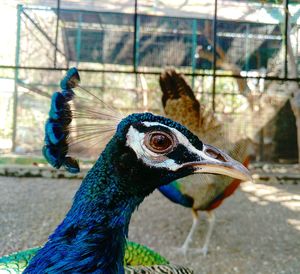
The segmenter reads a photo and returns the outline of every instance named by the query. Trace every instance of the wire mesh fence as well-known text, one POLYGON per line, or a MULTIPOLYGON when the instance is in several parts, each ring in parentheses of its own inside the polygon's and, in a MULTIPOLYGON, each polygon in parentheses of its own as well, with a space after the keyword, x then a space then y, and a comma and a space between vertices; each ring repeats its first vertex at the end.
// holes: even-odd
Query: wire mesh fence
MULTIPOLYGON (((287 10, 283 5, 264 1, 185 1, 129 1, 89 1, 84 5, 76 1, 54 1, 32 0, 12 3, 8 0, 1 4, 1 11, 6 14, 3 19, 12 24, 0 30, 3 37, 7 37, 7 44, 2 46, 0 52, 0 67, 1 95, 0 110, 4 118, 0 123, 2 151, 14 150, 21 153, 39 152, 43 142, 43 125, 46 118, 49 101, 52 92, 59 89, 59 82, 68 67, 77 66, 81 71, 82 85, 100 96, 103 100, 126 113, 137 111, 151 111, 162 115, 161 94, 158 82, 159 73, 166 67, 173 67, 185 74, 199 101, 212 109, 228 124, 228 132, 232 132, 232 127, 240 128, 235 133, 250 135, 261 156, 263 146, 268 147, 275 137, 275 129, 269 130, 276 124, 277 114, 287 101, 297 81, 299 46, 299 25, 300 5, 293 1, 289 1, 287 10), (288 59, 287 44, 290 40, 294 60, 288 59), (231 124, 239 119, 239 123, 231 124)), ((278 159, 274 148, 267 153, 265 148, 264 159, 269 160, 278 159)))

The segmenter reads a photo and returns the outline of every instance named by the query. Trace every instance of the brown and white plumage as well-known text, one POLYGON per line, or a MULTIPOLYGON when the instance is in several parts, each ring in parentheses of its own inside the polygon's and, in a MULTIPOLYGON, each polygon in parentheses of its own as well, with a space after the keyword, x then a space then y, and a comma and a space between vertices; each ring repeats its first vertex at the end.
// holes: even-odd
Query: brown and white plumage
MULTIPOLYGON (((192 90, 183 77, 171 69, 162 73, 160 77, 160 84, 163 95, 162 102, 166 116, 185 125, 199 137, 208 142, 220 147, 224 148, 229 155, 237 160, 247 164, 248 160, 248 147, 249 141, 245 138, 232 142, 228 130, 228 125, 219 120, 217 116, 206 106, 202 106, 197 100, 192 90)), ((232 195, 241 182, 238 180, 233 180, 224 176, 208 175, 199 176, 193 175, 182 179, 173 185, 186 197, 189 197, 192 201, 191 206, 193 214, 193 226, 182 248, 183 253, 187 252, 188 247, 198 223, 198 211, 207 211, 210 223, 210 227, 206 237, 202 252, 206 254, 214 222, 214 216, 212 210, 218 207, 224 199, 232 195)))

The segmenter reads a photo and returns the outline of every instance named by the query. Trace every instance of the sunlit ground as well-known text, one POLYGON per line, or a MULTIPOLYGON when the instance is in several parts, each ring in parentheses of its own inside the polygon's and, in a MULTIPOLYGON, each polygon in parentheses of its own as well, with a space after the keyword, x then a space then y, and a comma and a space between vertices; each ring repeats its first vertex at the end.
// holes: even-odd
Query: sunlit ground
MULTIPOLYGON (((246 193, 249 200, 262 206, 270 206, 274 203, 277 203, 286 208, 292 211, 300 212, 300 195, 281 189, 275 186, 260 184, 245 183, 240 188, 246 193)), ((294 227, 295 229, 300 230, 300 213, 299 215, 299 219, 286 219, 286 222, 294 227)))
POLYGON ((241 185, 241 189, 248 194, 248 199, 253 202, 257 203, 260 205, 270 205, 270 202, 276 202, 289 209, 295 211, 300 211, 300 195, 294 194, 284 190, 277 188, 278 187, 262 184, 258 184, 246 183, 241 185))
MULTIPOLYGON (((212 236, 209 253, 206 257, 190 252, 186 259, 180 254, 176 253, 175 247, 179 247, 183 242, 190 228, 192 220, 190 210, 170 202, 157 192, 147 197, 132 218, 129 235, 130 239, 147 245, 166 256, 173 263, 188 265, 194 269, 195 274, 208 273, 219 274, 230 273, 264 273, 299 273, 300 265, 299 255, 300 237, 300 186, 293 184, 278 185, 263 183, 256 184, 244 183, 234 196, 226 200, 222 206, 216 210, 216 225, 212 236)), ((71 203, 72 198, 81 181, 34 178, 18 178, 0 177, 0 222, 1 226, 0 235, 0 245, 2 254, 43 244, 53 229, 59 224, 71 203)), ((193 248, 201 247, 203 243, 203 237, 207 229, 206 216, 202 213, 201 223, 192 243, 193 248)))
MULTIPOLYGON (((216 211, 217 218, 215 230, 212 236, 210 251, 207 257, 190 252, 186 260, 180 255, 174 253, 172 247, 181 245, 186 236, 192 221, 187 209, 165 202, 160 196, 150 205, 151 196, 142 206, 141 210, 146 211, 150 221, 145 220, 151 228, 151 221, 156 220, 156 224, 152 226, 152 235, 147 241, 143 240, 144 231, 135 226, 137 222, 134 217, 131 228, 140 232, 132 232, 133 236, 139 235, 139 240, 153 247, 160 246, 160 251, 173 261, 192 266, 196 273, 298 273, 300 266, 299 256, 300 236, 300 186, 294 184, 278 185, 271 185, 267 183, 247 183, 241 184, 241 189, 232 197, 225 201, 223 205, 216 211), (162 203, 160 208, 153 213, 149 208, 156 206, 157 200, 162 203), (163 216, 157 216, 158 211, 163 216), (164 210, 168 217, 163 214, 164 210)), ((203 243, 203 236, 208 228, 203 215, 202 223, 194 239, 193 248, 201 247, 203 243)), ((138 223, 143 221, 134 215, 138 219, 138 223)))

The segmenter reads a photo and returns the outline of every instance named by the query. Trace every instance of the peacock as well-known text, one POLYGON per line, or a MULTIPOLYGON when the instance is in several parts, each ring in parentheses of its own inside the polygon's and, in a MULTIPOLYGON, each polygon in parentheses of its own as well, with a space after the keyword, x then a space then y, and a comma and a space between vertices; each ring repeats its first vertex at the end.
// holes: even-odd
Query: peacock
MULTIPOLYGON (((205 106, 199 104, 191 88, 182 75, 177 73, 174 69, 166 69, 160 76, 159 82, 162 90, 162 103, 166 116, 184 125, 204 141, 219 147, 223 147, 230 156, 245 164, 247 167, 249 160, 249 140, 246 138, 241 138, 235 142, 231 140, 226 131, 226 126, 216 116, 212 111, 205 106)), ((206 175, 192 175, 172 182, 171 184, 161 186, 159 189, 161 193, 172 201, 185 207, 192 209, 193 222, 189 233, 179 251, 186 255, 194 233, 199 222, 199 211, 206 212, 209 225, 207 233, 205 237, 203 247, 195 250, 196 253, 200 252, 206 255, 208 251, 209 244, 215 222, 215 217, 214 210, 220 206, 224 200, 233 194, 241 182, 239 179, 233 179, 224 176, 206 175)))
MULTIPOLYGON (((25 268, 24 273, 179 273, 194 273, 187 268, 169 264, 163 257, 143 246, 126 241, 131 215, 141 202, 158 187, 169 183, 180 178, 197 173, 221 174, 242 180, 249 180, 249 172, 242 164, 236 161, 221 150, 204 143, 184 126, 167 118, 149 113, 133 113, 124 118, 120 119, 108 112, 94 111, 88 108, 87 113, 92 114, 95 120, 98 114, 102 121, 105 115, 111 122, 111 127, 106 124, 96 124, 92 131, 89 124, 87 130, 90 134, 101 136, 104 132, 112 135, 98 159, 83 180, 74 198, 71 208, 61 223, 49 237, 48 242, 42 247, 20 252, 0 259, 0 270, 10 273, 19 273, 25 268), (131 262, 140 265, 135 267, 130 266, 131 262), (147 266, 143 266, 143 262, 147 262, 147 266)), ((46 134, 43 153, 48 162, 57 168, 63 167, 70 172, 77 172, 79 168, 79 161, 70 156, 72 128, 71 122, 76 115, 76 110, 72 109, 71 102, 75 96, 73 88, 79 87, 80 76, 74 67, 67 74, 61 83, 62 92, 57 92, 52 96, 50 112, 45 128, 46 134)))

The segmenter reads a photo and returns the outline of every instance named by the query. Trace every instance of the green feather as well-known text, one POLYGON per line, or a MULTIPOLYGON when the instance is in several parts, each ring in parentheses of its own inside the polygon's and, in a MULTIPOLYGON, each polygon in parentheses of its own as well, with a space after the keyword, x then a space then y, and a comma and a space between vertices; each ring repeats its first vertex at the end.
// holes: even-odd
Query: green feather
POLYGON ((22 273, 27 266, 29 262, 32 258, 37 252, 40 248, 41 247, 38 247, 30 249, 23 251, 17 252, 0 258, 0 272, 1 274, 8 273, 15 274, 22 273))
POLYGON ((124 265, 137 266, 141 265, 146 266, 148 266, 160 264, 169 264, 169 262, 163 257, 159 254, 147 247, 133 242, 128 241, 127 244, 126 251, 125 249, 124 265))

